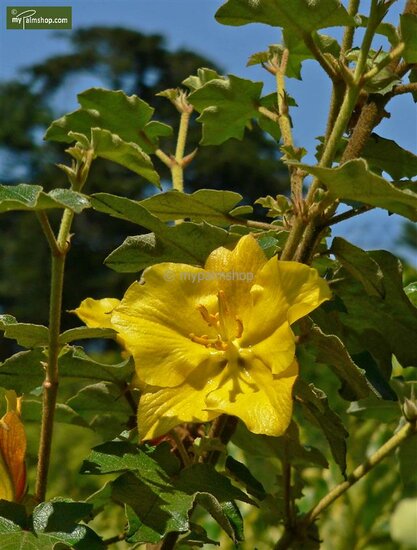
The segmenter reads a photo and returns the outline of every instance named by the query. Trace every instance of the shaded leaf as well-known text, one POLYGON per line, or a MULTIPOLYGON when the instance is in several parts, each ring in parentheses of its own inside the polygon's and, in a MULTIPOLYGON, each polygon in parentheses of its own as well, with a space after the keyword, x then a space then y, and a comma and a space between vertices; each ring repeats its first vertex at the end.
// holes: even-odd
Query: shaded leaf
POLYGON ((305 412, 307 417, 322 430, 329 444, 332 455, 342 474, 345 475, 346 467, 346 450, 347 452, 346 440, 349 434, 345 428, 340 418, 329 406, 326 395, 319 389, 310 384, 309 385, 299 378, 296 384, 295 393, 305 412))
POLYGON ((91 141, 95 156, 110 160, 123 166, 141 176, 158 187, 160 187, 160 179, 159 175, 155 170, 150 158, 136 143, 130 142, 126 142, 117 135, 107 130, 99 128, 92 128, 91 133, 91 141))
POLYGON ((98 432, 104 437, 109 438, 114 437, 122 432, 126 427, 128 421, 133 412, 129 404, 125 398, 122 389, 115 385, 109 382, 99 382, 99 383, 87 386, 83 388, 74 396, 67 400, 66 404, 70 407, 84 419, 93 430, 98 432))
POLYGON ((264 488, 260 482, 253 476, 249 470, 246 465, 238 461, 229 455, 226 459, 226 465, 225 463, 226 470, 232 478, 237 479, 239 482, 243 483, 248 493, 252 495, 256 498, 260 500, 264 499, 266 497, 266 493, 264 488))
POLYGON ((245 128, 252 118, 258 117, 258 106, 263 85, 261 82, 254 82, 229 75, 228 79, 224 78, 211 80, 188 96, 188 100, 201 115, 196 119, 203 124, 203 135, 201 145, 217 145, 233 137, 239 139, 243 138, 245 128))
POLYGON ((299 34, 308 33, 321 28, 343 25, 355 25, 354 19, 348 15, 345 9, 338 0, 318 0, 313 3, 308 0, 294 0, 290 3, 286 0, 264 0, 255 2, 250 0, 230 0, 220 7, 216 14, 217 21, 223 24, 237 26, 253 23, 264 23, 272 26, 285 27, 299 34))
POLYGON ((371 296, 366 293, 361 283, 355 279, 343 268, 338 271, 332 289, 337 299, 314 312, 311 316, 324 332, 330 332, 338 336, 347 347, 351 357, 359 367, 366 370, 366 377, 377 392, 387 399, 396 399, 396 395, 391 388, 389 382, 392 370, 392 355, 394 354, 402 366, 417 366, 417 348, 409 343, 414 342, 417 331, 417 310, 412 304, 403 290, 400 260, 386 251, 369 251, 369 256, 380 265, 383 274, 384 296, 371 296))
POLYGON ((383 275, 379 265, 362 249, 351 244, 343 238, 334 237, 330 250, 345 268, 352 276, 361 282, 366 292, 370 295, 384 297, 384 289, 382 280, 383 275))
POLYGON ((47 327, 40 325, 25 323, 18 323, 14 317, 10 315, 0 315, 0 330, 4 331, 4 337, 16 340, 19 345, 29 348, 36 347, 47 347, 49 339, 49 332, 47 327))
POLYGON ((77 213, 79 213, 86 208, 90 207, 88 198, 83 194, 67 189, 55 189, 46 194, 41 186, 21 183, 16 185, 0 185, 0 212, 4 212, 16 210, 35 211, 57 208, 67 208, 77 213))
POLYGON ((344 392, 344 396, 351 399, 365 397, 369 394, 369 386, 363 370, 356 365, 340 338, 333 334, 325 334, 318 325, 314 325, 308 334, 307 338, 307 342, 313 346, 317 351, 317 361, 327 364, 349 389, 349 393, 344 392))
POLYGON ((404 486, 406 487, 410 486, 415 489, 417 488, 417 471, 416 467, 417 463, 417 434, 415 434, 403 442, 398 449, 397 454, 399 465, 401 478, 404 486))
POLYGON ((59 344, 66 344, 76 340, 98 338, 115 338, 117 334, 115 330, 111 329, 103 328, 90 328, 85 326, 77 327, 76 328, 70 329, 62 333, 59 337, 59 344))
POLYGON ((316 166, 310 166, 303 164, 297 164, 309 173, 318 177, 326 186, 330 197, 336 199, 360 202, 385 209, 391 212, 396 213, 417 222, 417 194, 407 189, 401 190, 383 178, 370 171, 366 161, 362 159, 356 159, 347 162, 338 168, 324 168, 316 166))
POLYGON ((0 366, 0 386, 9 389, 14 389, 19 394, 29 393, 42 385, 44 378, 44 369, 42 365, 47 359, 42 349, 37 348, 32 350, 19 352, 5 360, 0 366))
POLYGON ((367 398, 350 404, 349 408, 347 409, 347 413, 358 417, 362 419, 375 419, 381 422, 391 422, 398 421, 401 415, 401 411, 398 402, 378 399, 374 395, 367 398))

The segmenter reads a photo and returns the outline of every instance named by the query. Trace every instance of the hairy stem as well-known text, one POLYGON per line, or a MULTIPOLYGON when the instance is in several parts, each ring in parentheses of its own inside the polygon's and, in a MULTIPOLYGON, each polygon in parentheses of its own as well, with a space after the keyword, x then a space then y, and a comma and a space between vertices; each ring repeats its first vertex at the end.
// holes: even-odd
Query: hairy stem
MULTIPOLYGON (((349 26, 345 28, 342 44, 341 51, 342 55, 352 48, 355 29, 355 26, 349 26)), ((358 13, 360 2, 360 0, 349 0, 349 4, 347 10, 349 14, 353 17, 358 13)))
POLYGON ((184 190, 183 167, 183 162, 186 140, 187 138, 188 128, 191 111, 184 110, 181 114, 180 123, 175 154, 171 167, 172 181, 174 189, 183 192, 184 190))
POLYGON ((43 404, 36 484, 35 495, 38 502, 45 501, 51 450, 54 418, 58 387, 58 359, 60 348, 59 342, 65 262, 67 250, 67 239, 69 235, 70 221, 71 217, 66 209, 63 215, 60 232, 57 241, 58 251, 54 251, 52 255, 50 300, 49 323, 49 336, 48 359, 45 368, 45 377, 43 385, 43 404))

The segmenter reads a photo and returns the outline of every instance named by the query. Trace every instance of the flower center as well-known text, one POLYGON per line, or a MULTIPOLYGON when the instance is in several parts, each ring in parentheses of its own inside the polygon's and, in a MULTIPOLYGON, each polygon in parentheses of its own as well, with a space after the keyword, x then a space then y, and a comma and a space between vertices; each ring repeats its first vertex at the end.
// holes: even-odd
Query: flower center
POLYGON ((201 304, 197 308, 208 326, 214 328, 217 333, 217 337, 211 338, 205 334, 198 336, 193 333, 190 333, 191 340, 202 345, 222 351, 228 350, 232 345, 233 340, 241 338, 243 331, 243 322, 237 317, 232 315, 224 291, 219 290, 217 294, 218 308, 218 312, 214 314, 210 314, 206 307, 201 304))

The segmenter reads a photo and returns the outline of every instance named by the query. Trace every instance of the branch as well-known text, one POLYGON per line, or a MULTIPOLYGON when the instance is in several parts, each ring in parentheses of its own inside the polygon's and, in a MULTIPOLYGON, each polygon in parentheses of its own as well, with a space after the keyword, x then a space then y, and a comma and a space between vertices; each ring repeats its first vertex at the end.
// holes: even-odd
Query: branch
POLYGON ((375 207, 368 205, 363 205, 363 206, 356 208, 351 209, 345 212, 338 215, 334 216, 327 221, 322 227, 327 227, 341 222, 369 211, 375 208, 375 207))

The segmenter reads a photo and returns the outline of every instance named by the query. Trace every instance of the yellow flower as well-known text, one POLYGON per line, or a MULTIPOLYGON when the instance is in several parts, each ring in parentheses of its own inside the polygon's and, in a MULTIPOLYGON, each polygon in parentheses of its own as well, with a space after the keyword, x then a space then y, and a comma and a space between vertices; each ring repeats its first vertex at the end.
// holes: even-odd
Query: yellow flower
POLYGON ((133 283, 111 315, 111 325, 120 335, 126 348, 134 358, 137 375, 144 385, 138 412, 138 426, 141 439, 156 438, 182 422, 207 422, 224 413, 241 418, 251 432, 277 436, 286 430, 292 415, 292 388, 298 373, 298 366, 295 357, 295 338, 290 325, 310 312, 331 296, 327 283, 321 279, 315 269, 296 262, 280 261, 275 257, 268 261, 254 238, 249 235, 242 238, 233 250, 222 248, 214 250, 207 259, 204 269, 183 264, 166 263, 155 265, 145 270, 142 281, 133 283))
POLYGON ((26 445, 26 437, 23 424, 20 418, 20 410, 21 398, 17 398, 14 391, 6 391, 7 410, 6 414, 0 419, 0 499, 17 502, 21 500, 24 495, 26 487, 26 469, 25 465, 26 445))

